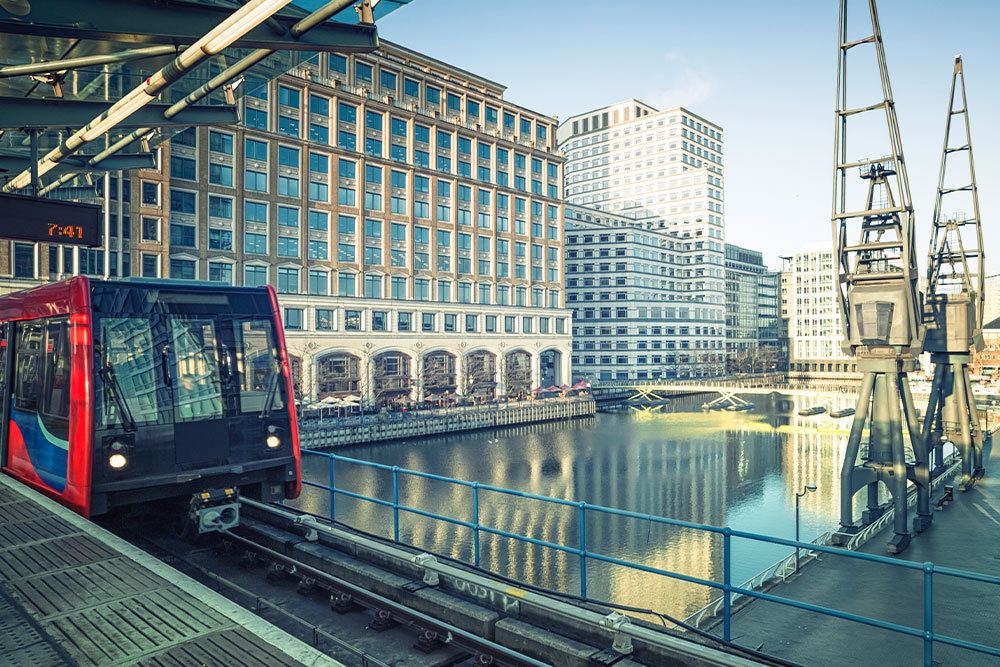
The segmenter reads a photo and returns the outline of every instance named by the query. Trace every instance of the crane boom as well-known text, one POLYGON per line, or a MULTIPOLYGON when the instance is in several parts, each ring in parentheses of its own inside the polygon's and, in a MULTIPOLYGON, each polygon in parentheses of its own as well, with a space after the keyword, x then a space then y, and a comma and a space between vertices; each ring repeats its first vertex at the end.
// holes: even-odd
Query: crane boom
POLYGON ((928 262, 928 290, 923 313, 927 334, 923 349, 931 354, 934 376, 923 428, 925 443, 935 462, 942 463, 942 442, 952 442, 962 455, 962 477, 959 488, 966 491, 983 473, 983 440, 969 374, 970 349, 982 349, 985 266, 980 215, 962 57, 956 56, 947 113, 928 262), (948 159, 958 157, 964 152, 968 168, 957 186, 946 183, 950 166, 963 167, 962 160, 956 165, 948 159), (958 116, 964 121, 964 133, 958 132, 958 145, 952 145, 953 122, 958 116), (945 201, 949 202, 949 210, 965 207, 966 211, 945 213, 945 201), (956 89, 961 83, 960 108, 956 109, 956 89))
POLYGON ((929 473, 925 448, 907 377, 923 344, 924 330, 919 296, 913 207, 875 0, 867 0, 872 35, 861 39, 848 39, 848 0, 841 0, 838 48, 838 69, 832 224, 838 280, 837 293, 844 329, 843 349, 857 359, 863 380, 841 473, 841 536, 859 531, 853 516, 853 497, 862 488, 867 488, 867 509, 862 516, 862 526, 876 520, 886 509, 879 501, 878 483, 889 489, 894 509, 894 535, 887 548, 897 554, 909 545, 907 493, 907 479, 914 480, 918 490, 918 516, 913 525, 918 533, 930 524, 929 473), (848 105, 848 55, 857 48, 873 48, 882 92, 882 100, 853 106, 848 105), (884 113, 889 154, 877 159, 858 159, 848 154, 848 121, 884 113), (907 458, 902 431, 904 422, 909 432, 915 463, 907 458), (862 183, 848 179, 857 168, 862 183), (864 191, 863 206, 848 200, 859 198, 864 191), (870 417, 871 424, 866 437, 865 426, 870 417), (867 436, 867 448, 860 447, 867 436))

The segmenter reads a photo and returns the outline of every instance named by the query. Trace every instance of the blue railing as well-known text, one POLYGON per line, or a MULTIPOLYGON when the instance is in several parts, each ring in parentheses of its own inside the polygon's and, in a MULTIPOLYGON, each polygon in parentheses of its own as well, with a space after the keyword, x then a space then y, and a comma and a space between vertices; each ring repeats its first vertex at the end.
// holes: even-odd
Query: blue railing
POLYGON ((1000 657, 1000 649, 934 632, 933 584, 935 575, 1000 586, 1000 577, 938 566, 930 562, 920 563, 742 531, 701 524, 545 496, 390 466, 312 450, 302 450, 305 455, 327 458, 329 465, 329 486, 303 479, 305 485, 329 492, 330 518, 336 520, 336 500, 338 495, 372 503, 393 510, 393 540, 400 542, 400 512, 441 521, 470 529, 473 535, 473 565, 480 566, 480 536, 485 533, 512 539, 578 557, 580 564, 580 597, 587 599, 587 562, 592 561, 621 566, 637 571, 655 574, 721 591, 723 598, 723 638, 731 641, 732 604, 734 595, 746 596, 858 623, 921 639, 924 645, 924 664, 929 667, 933 664, 934 643, 938 643, 1000 657), (737 538, 888 565, 923 573, 923 628, 916 628, 790 599, 735 585, 731 582, 732 560, 731 546, 733 538, 737 538), (662 525, 691 529, 721 536, 723 541, 723 582, 719 582, 591 552, 587 548, 586 525, 588 512, 636 519, 662 525), (513 533, 480 524, 480 495, 482 491, 576 508, 579 541, 577 546, 568 546, 513 533), (472 521, 442 515, 401 504, 399 498, 401 476, 438 481, 472 489, 472 521), (336 487, 336 466, 337 462, 392 472, 392 500, 376 498, 336 487))

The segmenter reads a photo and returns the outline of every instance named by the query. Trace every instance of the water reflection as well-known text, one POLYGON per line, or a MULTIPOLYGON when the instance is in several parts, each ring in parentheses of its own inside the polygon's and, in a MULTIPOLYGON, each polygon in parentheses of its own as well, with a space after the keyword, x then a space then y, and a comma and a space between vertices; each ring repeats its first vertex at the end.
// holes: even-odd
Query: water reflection
MULTIPOLYGON (((835 420, 826 415, 803 417, 795 413, 818 402, 812 398, 749 396, 757 407, 751 412, 700 411, 704 397, 679 398, 663 412, 642 414, 600 414, 594 419, 530 426, 336 450, 344 456, 577 502, 790 538, 794 537, 794 493, 810 482, 820 489, 802 499, 801 536, 806 541, 836 525, 839 509, 839 471, 851 419, 835 420)), ((588 511, 585 533, 588 552, 722 582, 722 538, 706 532, 588 511)), ((680 615, 696 610, 717 595, 706 588, 590 560, 586 571, 588 596, 680 615)), ((481 565, 505 576, 572 593, 580 593, 580 557, 481 532, 479 549, 481 565)), ((573 547, 580 546, 579 509, 480 490, 478 519, 481 525, 573 547)), ((399 497, 401 504, 471 522, 476 520, 472 489, 442 482, 400 476, 399 497)), ((475 555, 472 529, 400 512, 400 541, 471 562, 475 555)), ((358 528, 387 537, 393 537, 393 509, 338 496, 335 518, 358 528)), ((734 539, 732 581, 740 583, 789 553, 790 549, 734 539)), ((336 486, 364 495, 392 500, 392 473, 338 463, 336 486)), ((299 504, 308 511, 329 514, 329 494, 308 488, 299 504)), ((327 461, 307 456, 304 467, 306 478, 325 483, 329 477, 327 461)), ((853 406, 852 398, 837 398, 830 409, 853 406)))

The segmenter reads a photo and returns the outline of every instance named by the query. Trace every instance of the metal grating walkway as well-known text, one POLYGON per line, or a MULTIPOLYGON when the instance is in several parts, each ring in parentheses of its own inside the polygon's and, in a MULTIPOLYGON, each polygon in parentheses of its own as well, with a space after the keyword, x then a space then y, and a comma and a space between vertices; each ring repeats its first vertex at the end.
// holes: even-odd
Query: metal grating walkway
POLYGON ((168 666, 211 665, 258 665, 262 667, 309 664, 336 664, 245 611, 234 612, 232 605, 206 590, 203 598, 191 593, 191 581, 157 562, 158 575, 139 559, 112 546, 117 538, 0 475, 0 665, 35 666, 71 665, 93 667, 128 665, 168 666), (253 619, 241 624, 236 617, 253 619), (273 638, 282 648, 268 641, 273 638))

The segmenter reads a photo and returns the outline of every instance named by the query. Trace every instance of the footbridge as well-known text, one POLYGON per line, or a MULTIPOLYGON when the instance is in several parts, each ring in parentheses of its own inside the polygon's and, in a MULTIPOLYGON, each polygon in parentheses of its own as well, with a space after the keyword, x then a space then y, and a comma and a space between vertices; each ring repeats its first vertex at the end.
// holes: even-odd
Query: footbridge
POLYGON ((730 380, 655 380, 609 381, 592 384, 591 390, 596 400, 656 401, 675 396, 701 394, 718 394, 720 399, 733 400, 740 395, 754 394, 763 395, 778 393, 785 395, 813 397, 823 401, 845 396, 857 395, 860 383, 858 378, 845 378, 843 382, 816 384, 791 383, 782 375, 730 380))

